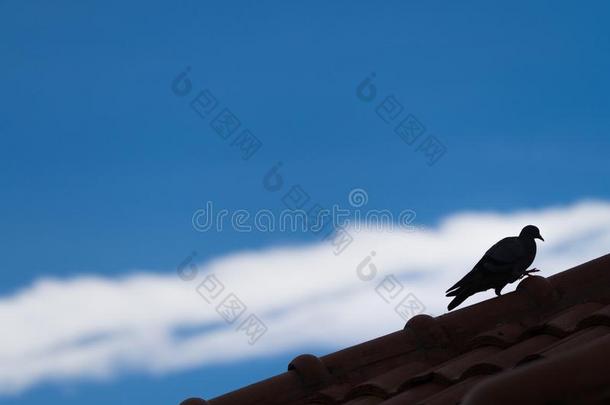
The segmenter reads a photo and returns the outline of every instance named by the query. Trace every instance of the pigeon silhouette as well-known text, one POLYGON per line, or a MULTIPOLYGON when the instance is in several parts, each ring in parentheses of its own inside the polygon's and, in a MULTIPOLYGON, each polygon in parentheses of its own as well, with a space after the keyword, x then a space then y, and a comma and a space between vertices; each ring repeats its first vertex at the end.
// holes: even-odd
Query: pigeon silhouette
POLYGON ((539 270, 535 268, 530 270, 526 270, 534 260, 536 253, 536 238, 544 241, 538 228, 532 225, 528 225, 523 228, 518 236, 504 238, 491 247, 468 274, 467 274, 453 286, 446 291, 448 297, 455 296, 448 306, 448 310, 452 310, 473 294, 493 288, 498 296, 506 285, 539 270))

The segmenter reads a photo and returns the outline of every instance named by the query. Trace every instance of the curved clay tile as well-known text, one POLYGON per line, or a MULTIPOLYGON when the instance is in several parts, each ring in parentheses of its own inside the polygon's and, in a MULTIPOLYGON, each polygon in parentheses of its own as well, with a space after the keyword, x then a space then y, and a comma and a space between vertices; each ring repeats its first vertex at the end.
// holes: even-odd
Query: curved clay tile
POLYGON ((475 387, 464 399, 463 405, 484 405, 493 404, 500 405, 517 404, 530 405, 546 403, 600 403, 608 398, 607 388, 610 384, 609 362, 610 358, 610 336, 606 336, 597 340, 551 358, 539 361, 501 374, 485 381, 475 387), (586 396, 587 402, 582 401, 586 396), (591 402, 592 397, 597 400, 591 402))
POLYGON ((605 398, 610 379, 610 254, 550 277, 529 276, 518 284, 517 290, 437 317, 418 315, 407 322, 404 329, 325 356, 301 355, 292 361, 287 372, 207 401, 195 397, 185 401, 181 405, 300 405, 315 404, 384 405, 457 403, 463 399, 463 404, 533 404, 554 402, 571 403, 598 403, 605 398))

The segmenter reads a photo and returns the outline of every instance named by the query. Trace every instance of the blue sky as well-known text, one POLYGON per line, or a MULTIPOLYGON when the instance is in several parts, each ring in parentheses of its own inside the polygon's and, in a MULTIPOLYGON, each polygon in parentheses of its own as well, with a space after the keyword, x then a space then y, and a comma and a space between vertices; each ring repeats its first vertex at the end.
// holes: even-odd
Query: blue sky
MULTIPOLYGON (((8 306, 19 292, 28 291, 41 280, 67 282, 86 275, 114 281, 138 273, 175 279, 175 267, 193 250, 203 264, 242 252, 263 252, 276 248, 296 249, 321 242, 318 236, 301 232, 196 232, 191 225, 192 213, 209 201, 227 210, 282 210, 281 194, 264 189, 263 176, 279 161, 287 187, 298 183, 316 203, 346 205, 350 189, 366 189, 369 207, 399 212, 408 208, 417 212, 417 224, 434 229, 456 213, 494 213, 502 218, 524 210, 543 213, 554 207, 573 207, 583 201, 610 202, 608 152, 610 148, 610 29, 607 24, 608 4, 600 1, 581 7, 569 2, 512 2, 503 6, 481 2, 326 2, 99 2, 92 4, 0 1, 0 40, 2 86, 0 124, 0 247, 0 302, 8 306), (210 127, 213 116, 202 120, 188 105, 195 93, 206 88, 220 101, 218 109, 229 108, 263 145, 249 160, 210 127), (420 141, 433 134, 447 151, 432 167, 416 145, 407 145, 376 113, 377 105, 392 94, 404 106, 401 118, 411 113, 427 128, 420 141), (181 98, 172 92, 172 81, 188 66, 193 90, 181 98), (356 96, 356 87, 373 72, 376 99, 365 103, 356 96)), ((188 396, 211 397, 280 372, 300 352, 328 353, 341 347, 343 340, 322 344, 314 339, 277 352, 177 367, 157 373, 135 365, 101 378, 72 378, 35 382, 16 394, 0 395, 1 404, 47 404, 105 403, 176 403, 188 396)), ((366 336, 353 336, 354 343, 366 336)))

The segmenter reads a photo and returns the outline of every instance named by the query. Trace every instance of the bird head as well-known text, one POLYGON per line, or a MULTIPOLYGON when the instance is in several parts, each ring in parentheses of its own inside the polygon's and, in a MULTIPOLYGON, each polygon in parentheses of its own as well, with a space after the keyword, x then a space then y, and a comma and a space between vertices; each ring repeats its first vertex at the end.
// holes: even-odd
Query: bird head
POLYGON ((540 234, 539 228, 533 225, 526 225, 522 230, 519 236, 523 236, 530 237, 534 239, 539 239, 543 241, 544 241, 543 237, 540 234))

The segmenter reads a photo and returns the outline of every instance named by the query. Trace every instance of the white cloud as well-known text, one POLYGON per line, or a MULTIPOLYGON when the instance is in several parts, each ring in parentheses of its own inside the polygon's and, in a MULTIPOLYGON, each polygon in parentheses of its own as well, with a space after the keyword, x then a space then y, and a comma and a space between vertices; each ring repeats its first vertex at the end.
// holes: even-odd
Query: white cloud
MULTIPOLYGON (((425 304, 427 313, 439 315, 444 312, 448 301, 443 292, 466 272, 492 243, 505 236, 518 233, 522 226, 531 223, 539 226, 547 242, 539 244, 539 254, 534 264, 547 276, 607 253, 610 246, 610 203, 586 201, 571 206, 522 211, 507 214, 470 212, 449 216, 437 226, 413 233, 365 231, 353 234, 356 241, 342 254, 334 257, 328 242, 237 253, 198 265, 198 277, 192 281, 182 281, 173 270, 164 276, 141 273, 122 278, 80 277, 68 280, 42 279, 22 291, 0 298, 0 320, 3 332, 0 336, 0 394, 17 393, 43 381, 110 377, 124 370, 158 373, 288 351, 298 354, 302 348, 324 346, 332 350, 361 342, 402 328, 405 323, 374 290, 387 274, 402 279, 404 290, 395 303, 411 292, 425 304), (249 308, 234 325, 226 325, 210 303, 197 294, 196 288, 208 273, 214 273, 226 288, 220 298, 233 291, 249 308), (238 324, 252 312, 266 323, 269 331, 255 344, 250 346, 244 333, 235 331, 238 324), (364 282, 357 277, 356 267, 372 250, 377 253, 372 259, 379 272, 372 281, 364 282)), ((494 296, 491 290, 467 300, 466 305, 494 296)), ((503 292, 514 290, 514 284, 503 292)))

